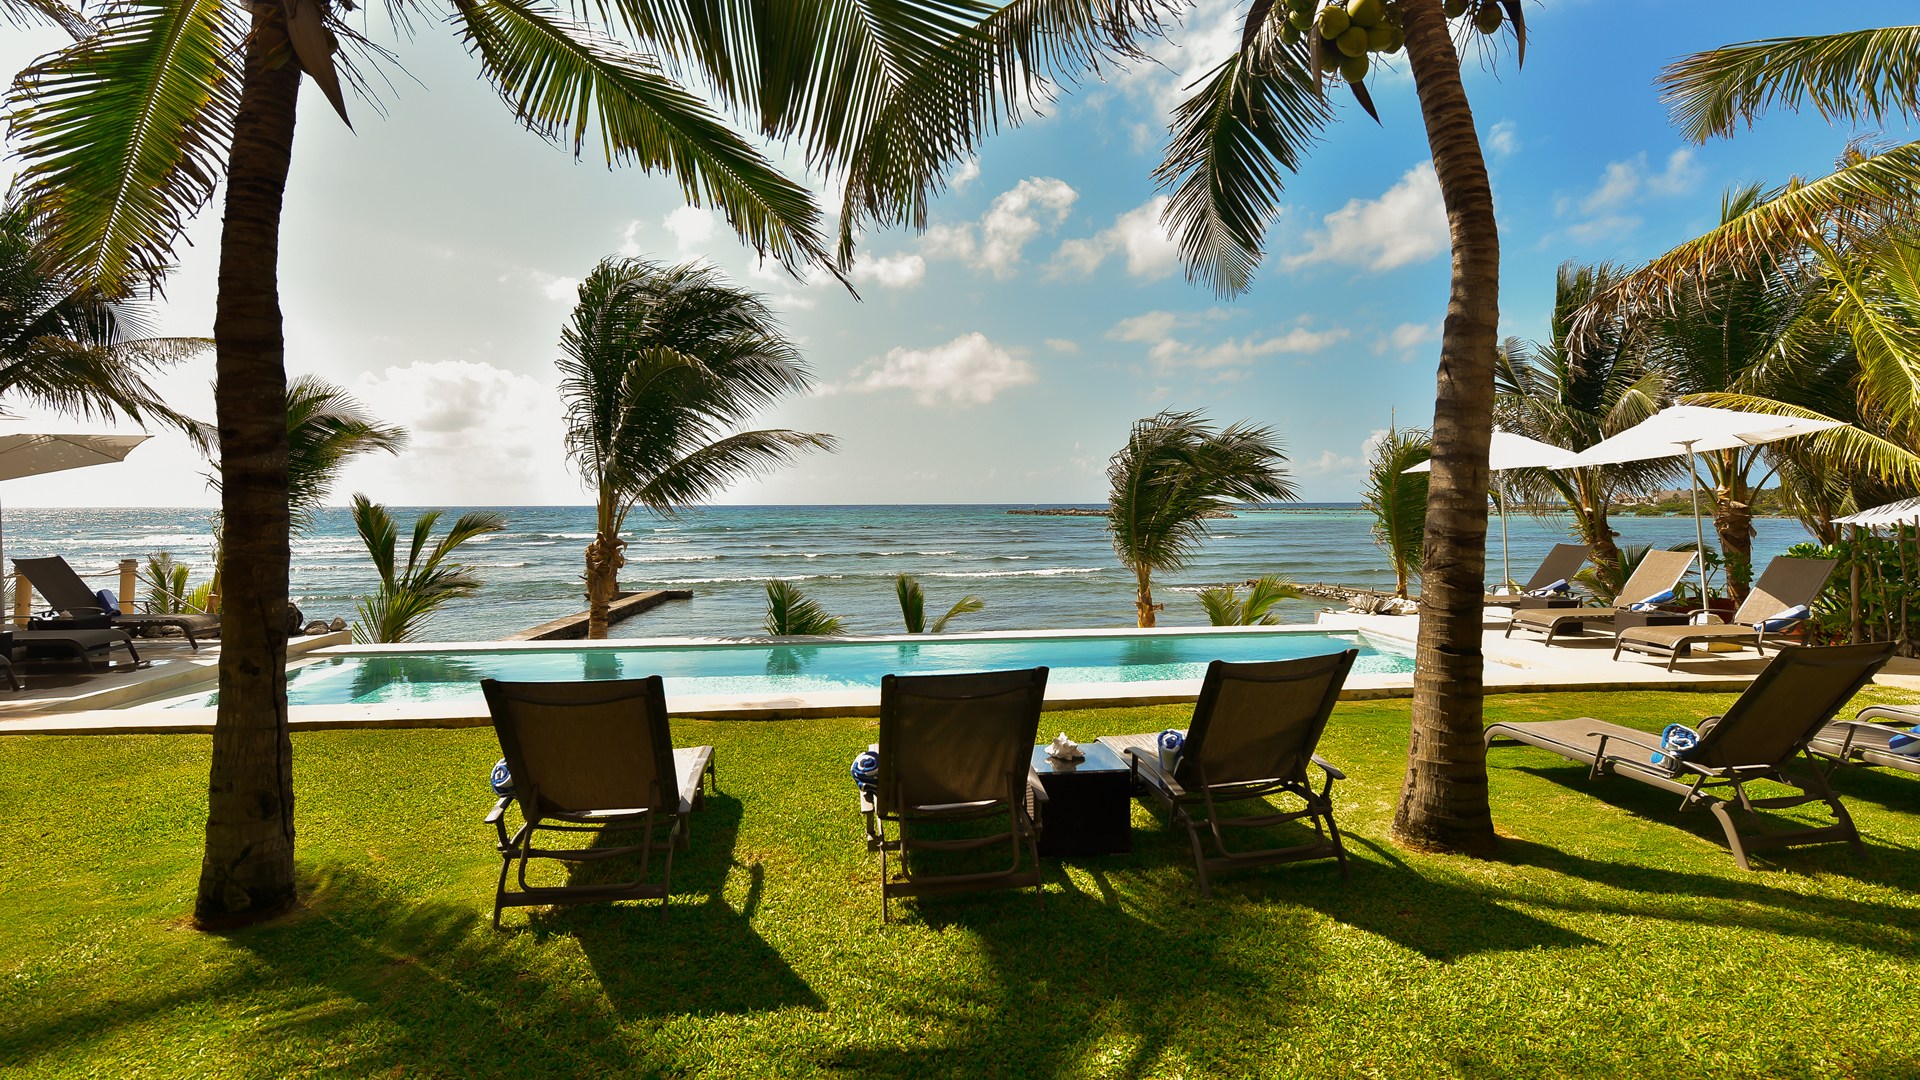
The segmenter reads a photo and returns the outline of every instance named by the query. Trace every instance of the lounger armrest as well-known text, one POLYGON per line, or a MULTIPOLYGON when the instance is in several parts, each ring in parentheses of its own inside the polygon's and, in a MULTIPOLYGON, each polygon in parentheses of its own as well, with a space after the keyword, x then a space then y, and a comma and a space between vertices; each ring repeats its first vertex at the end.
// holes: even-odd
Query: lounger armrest
POLYGON ((513 800, 512 795, 500 797, 483 821, 483 824, 499 824, 503 818, 506 810, 513 800))
MULTIPOLYGON (((1857 735, 1864 730, 1881 731, 1889 736, 1913 734, 1908 730, 1874 722, 1857 719, 1850 720, 1837 719, 1830 721, 1830 725, 1846 727, 1847 733, 1836 756, 1840 761, 1850 758, 1854 750, 1853 745, 1857 735)), ((1824 753, 1820 751, 1810 749, 1812 753, 1824 753)))
POLYGON ((1602 740, 1596 755, 1604 754, 1606 744, 1608 740, 1627 743, 1627 744, 1654 752, 1666 752, 1662 746, 1640 742, 1614 733, 1604 732, 1589 732, 1589 736, 1597 736, 1602 740))
POLYGON ((1316 753, 1311 756, 1312 762, 1322 768, 1330 778, 1344 781, 1347 777, 1345 773, 1325 760, 1316 753))
POLYGON ((1032 796, 1036 803, 1045 803, 1049 801, 1049 796, 1037 772, 1033 767, 1029 766, 1027 778, 1027 784, 1032 796))

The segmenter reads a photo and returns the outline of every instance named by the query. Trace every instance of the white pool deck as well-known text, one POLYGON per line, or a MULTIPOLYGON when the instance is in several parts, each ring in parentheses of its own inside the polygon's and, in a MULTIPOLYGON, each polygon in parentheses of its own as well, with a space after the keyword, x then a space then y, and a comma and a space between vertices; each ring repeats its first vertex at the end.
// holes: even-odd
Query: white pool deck
MULTIPOLYGON (((211 643, 192 653, 182 641, 138 641, 147 668, 95 675, 29 674, 27 689, 0 699, 0 735, 211 733, 215 718, 214 708, 160 708, 148 704, 212 688, 219 647, 211 643)), ((1569 691, 1685 691, 1734 692, 1745 688, 1766 663, 1753 652, 1704 654, 1681 660, 1670 674, 1662 659, 1626 654, 1613 661, 1611 635, 1557 638, 1550 647, 1538 635, 1522 632, 1503 638, 1504 620, 1489 619, 1483 643, 1487 694, 1569 691)), ((771 696, 669 695, 669 710, 676 716, 747 720, 878 715, 879 688, 771 696)), ((362 728, 457 728, 489 725, 485 710, 474 702, 295 706, 289 709, 289 725, 296 731, 362 728)), ((1051 684, 1045 697, 1048 711, 1195 702, 1202 684, 1198 679, 1156 682, 1051 684)), ((1328 611, 1302 630, 1359 631, 1412 648, 1418 617, 1358 615, 1328 611)), ((1342 700, 1411 697, 1412 673, 1350 675, 1342 700)), ((347 634, 296 639, 289 645, 290 663, 302 663, 345 649, 347 634)), ((1920 660, 1895 659, 1874 681, 1920 691, 1920 660)), ((580 648, 583 643, 435 643, 435 649, 580 648)), ((1027 637, 1033 632, 991 632, 951 637, 1027 637)), ((1126 633, 1131 631, 1054 631, 1063 636, 1126 633)), ((607 647, 633 647, 639 639, 608 641, 607 647)), ((393 646, 380 651, 416 651, 420 646, 393 646)))

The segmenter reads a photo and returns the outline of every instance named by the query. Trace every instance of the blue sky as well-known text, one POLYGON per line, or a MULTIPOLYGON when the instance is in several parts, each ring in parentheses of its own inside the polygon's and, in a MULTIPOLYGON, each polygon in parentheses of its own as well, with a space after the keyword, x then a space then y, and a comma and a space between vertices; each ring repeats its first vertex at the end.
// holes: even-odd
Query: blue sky
MULTIPOLYGON (((1187 282, 1159 226, 1151 175, 1180 89, 1231 49, 1244 5, 1207 0, 1155 50, 1161 61, 1075 87, 1026 125, 996 134, 935 205, 926 234, 897 229, 865 236, 857 302, 829 280, 797 281, 759 266, 715 215, 685 207, 671 181, 571 157, 518 128, 446 29, 430 23, 393 45, 405 65, 378 109, 350 99, 358 133, 346 131, 309 83, 303 96, 280 260, 291 372, 327 376, 415 433, 410 452, 355 464, 334 496, 359 490, 390 504, 584 503, 561 450, 553 358, 575 284, 604 255, 707 260, 773 299, 820 381, 820 392, 770 411, 762 423, 837 434, 842 448, 732 491, 729 503, 1102 501, 1105 463, 1135 419, 1172 406, 1275 426, 1305 499, 1355 499, 1368 440, 1390 424, 1428 421, 1449 269, 1445 222, 1409 75, 1376 73, 1377 126, 1339 92, 1340 118, 1288 185, 1265 263, 1251 292, 1226 302, 1187 282)), ((1493 177, 1502 237, 1502 334, 1543 335, 1555 267, 1565 260, 1640 262, 1713 224, 1726 186, 1826 173, 1850 134, 1811 115, 1773 114, 1732 140, 1690 148, 1677 137, 1651 83, 1670 58, 1733 41, 1857 28, 1850 6, 1786 4, 1679 5, 1641 0, 1559 0, 1529 6, 1529 65, 1469 63, 1468 90, 1493 177)), ((215 502, 185 441, 162 434, 122 465, 7 484, 8 505, 201 505, 215 502)), ((196 222, 159 316, 168 333, 210 333, 219 201, 196 222)), ((171 401, 211 420, 210 356, 165 377, 171 401)), ((12 72, 59 40, 44 31, 0 39, 0 60, 12 72)))

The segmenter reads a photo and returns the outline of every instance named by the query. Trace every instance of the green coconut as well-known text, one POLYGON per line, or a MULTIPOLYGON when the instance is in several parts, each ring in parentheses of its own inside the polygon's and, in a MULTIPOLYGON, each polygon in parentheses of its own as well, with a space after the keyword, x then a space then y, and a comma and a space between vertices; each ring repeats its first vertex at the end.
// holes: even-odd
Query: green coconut
POLYGON ((1392 28, 1392 36, 1388 43, 1379 50, 1383 54, 1389 55, 1398 54, 1404 46, 1405 40, 1404 30, 1397 26, 1392 28))
POLYGON ((1342 77, 1350 83, 1359 83, 1363 81, 1370 68, 1370 63, 1367 57, 1363 55, 1344 58, 1340 65, 1339 70, 1342 77))
POLYGON ((1372 52, 1386 52, 1388 45, 1400 31, 1391 26, 1381 25, 1368 30, 1368 50, 1372 52))
POLYGON ((1351 20, 1343 6, 1332 5, 1325 8, 1320 11, 1316 25, 1321 36, 1328 40, 1336 40, 1351 27, 1351 20))
POLYGON ((1368 30, 1358 26, 1351 26, 1334 41, 1341 53, 1350 58, 1363 57, 1368 50, 1368 30))
POLYGON ((1288 17, 1288 25, 1297 30, 1303 32, 1313 27, 1314 18, 1311 13, 1298 11, 1297 10, 1290 13, 1288 17))
POLYGON ((1483 35, 1490 35, 1496 33, 1502 24, 1504 17, 1502 9, 1498 3, 1488 2, 1479 7, 1474 19, 1474 25, 1483 35))
POLYGON ((1283 43, 1289 46, 1297 45, 1303 38, 1303 30, 1290 22, 1282 27, 1281 36, 1283 43))
POLYGON ((1385 13, 1381 0, 1348 0, 1346 8, 1352 24, 1367 29, 1371 29, 1383 23, 1385 13))

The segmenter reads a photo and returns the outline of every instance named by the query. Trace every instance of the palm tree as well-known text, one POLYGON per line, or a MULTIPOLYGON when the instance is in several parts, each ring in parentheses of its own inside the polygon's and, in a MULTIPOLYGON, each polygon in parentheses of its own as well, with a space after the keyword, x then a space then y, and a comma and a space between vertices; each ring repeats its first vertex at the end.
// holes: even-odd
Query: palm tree
POLYGON ((841 619, 827 615, 817 602, 804 596, 801 590, 790 581, 776 580, 767 584, 767 612, 763 627, 770 636, 837 635, 845 633, 841 619))
POLYGON ((780 429, 733 431, 753 413, 784 394, 805 392, 813 381, 796 348, 782 335, 776 317, 755 294, 728 286, 713 268, 691 264, 664 268, 640 259, 604 259, 579 287, 579 302, 561 336, 561 394, 567 409, 566 449, 596 497, 596 537, 585 552, 590 638, 606 638, 608 608, 616 594, 625 541, 620 538, 629 513, 637 507, 670 517, 683 505, 707 500, 739 479, 772 470, 806 449, 833 449, 831 436, 780 429))
POLYGON ((1363 507, 1374 515, 1372 534, 1375 543, 1387 553, 1396 575, 1396 596, 1407 599, 1409 579, 1421 576, 1431 473, 1407 471, 1432 457, 1429 433, 1421 429, 1390 429, 1373 453, 1363 493, 1363 507))
MULTIPOLYGON (((1610 265, 1587 266, 1569 263, 1559 267, 1549 340, 1539 344, 1510 339, 1503 350, 1497 377, 1496 418, 1506 430, 1577 453, 1652 416, 1666 399, 1663 374, 1647 367, 1639 339, 1620 318, 1593 326, 1584 337, 1573 334, 1573 321, 1582 308, 1611 288, 1622 272, 1610 265)), ((1668 478, 1675 471, 1671 463, 1638 463, 1562 470, 1524 469, 1511 471, 1506 477, 1506 494, 1536 508, 1563 501, 1573 519, 1572 532, 1586 545, 1595 564, 1617 568, 1620 557, 1608 519, 1614 497, 1624 489, 1646 488, 1668 478)))
POLYGON ((403 427, 381 423, 345 389, 311 374, 293 379, 286 391, 288 447, 289 509, 292 527, 301 531, 310 528, 314 516, 326 500, 341 471, 352 458, 377 451, 398 454, 408 443, 409 433, 403 427))
MULTIPOLYGON (((345 21, 349 0, 250 4, 212 0, 108 0, 85 36, 19 74, 12 97, 11 129, 30 189, 48 200, 55 252, 109 292, 163 276, 186 224, 224 180, 226 194, 215 317, 216 407, 221 438, 227 615, 220 659, 222 688, 212 756, 208 837, 194 913, 201 926, 231 926, 278 915, 294 903, 291 747, 285 720, 285 609, 290 551, 282 322, 278 297, 279 227, 302 71, 309 74, 344 120, 347 114, 335 58, 358 89, 369 81, 351 60, 385 57, 345 21)), ((669 77, 654 56, 691 57, 729 70, 787 72, 755 61, 764 41, 814 43, 815 37, 730 36, 739 23, 695 17, 691 9, 612 5, 590 23, 517 0, 455 0, 449 19, 522 125, 580 153, 592 118, 608 160, 672 173, 690 202, 716 205, 745 242, 792 268, 826 258, 814 202, 700 98, 669 77), (621 45, 609 20, 623 20, 634 45, 621 45)), ((719 95, 730 104, 750 103, 770 78, 746 88, 731 76, 719 95)), ((401 1, 387 10, 401 27, 420 9, 401 1)), ((45 0, 13 0, 7 11, 40 9, 45 0)), ((825 83, 828 74, 802 62, 803 78, 825 83)))
POLYGON ((1234 587, 1219 587, 1200 591, 1197 595, 1213 626, 1258 625, 1277 625, 1281 619, 1270 609, 1282 599, 1298 599, 1301 594, 1294 584, 1275 574, 1268 574, 1251 583, 1247 597, 1241 601, 1234 587))
POLYGON ((145 378, 205 350, 212 342, 193 338, 144 337, 145 310, 126 295, 97 286, 63 264, 47 238, 50 224, 44 205, 31 202, 17 186, 0 203, 0 403, 26 403, 95 421, 123 416, 143 424, 151 418, 179 427, 197 440, 208 438, 201 426, 168 407, 145 378))
POLYGON ((950 620, 959 615, 984 610, 984 601, 976 596, 966 594, 928 628, 925 623, 925 597, 923 589, 917 580, 906 574, 896 576, 896 590, 907 632, 911 634, 928 633, 937 634, 943 632, 950 620))
POLYGON ((1181 568, 1210 531, 1206 520, 1224 512, 1229 499, 1289 500, 1296 494, 1281 465, 1287 459, 1273 430, 1236 423, 1218 431, 1198 413, 1169 411, 1135 422, 1127 445, 1109 460, 1110 501, 1107 530, 1121 563, 1136 575, 1138 626, 1152 628, 1163 605, 1154 604, 1151 588, 1152 573, 1181 568))
POLYGON ((429 550, 432 532, 443 511, 429 511, 416 519, 404 568, 397 563, 397 524, 386 506, 372 502, 360 492, 352 497, 352 515, 382 582, 374 595, 362 598, 357 605, 360 618, 354 629, 355 641, 370 643, 398 643, 418 640, 427 622, 449 601, 470 595, 483 583, 469 566, 448 559, 457 548, 477 536, 506 529, 506 520, 498 512, 476 511, 463 515, 429 550))

